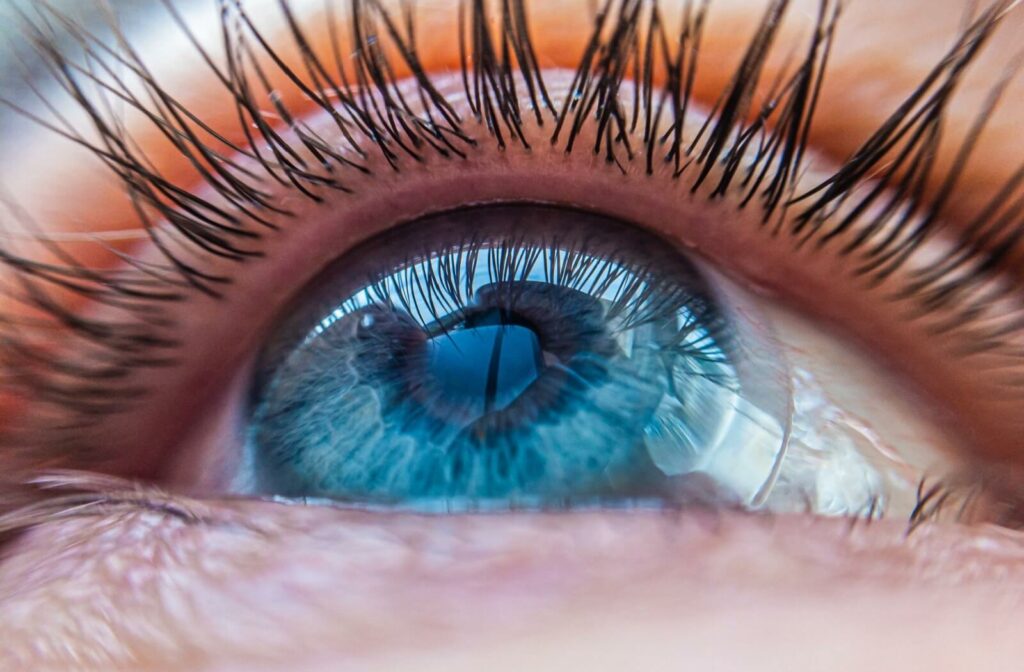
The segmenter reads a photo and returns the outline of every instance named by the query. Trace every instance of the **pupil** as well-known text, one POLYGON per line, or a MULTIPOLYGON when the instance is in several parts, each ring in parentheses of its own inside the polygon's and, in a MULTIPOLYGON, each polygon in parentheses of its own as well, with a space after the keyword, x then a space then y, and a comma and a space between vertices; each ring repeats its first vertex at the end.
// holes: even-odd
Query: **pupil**
POLYGON ((502 309, 492 308, 472 316, 458 327, 430 339, 427 344, 428 373, 436 383, 440 397, 448 403, 464 409, 474 416, 480 416, 506 408, 526 390, 540 375, 544 367, 543 354, 539 335, 514 315, 502 309))

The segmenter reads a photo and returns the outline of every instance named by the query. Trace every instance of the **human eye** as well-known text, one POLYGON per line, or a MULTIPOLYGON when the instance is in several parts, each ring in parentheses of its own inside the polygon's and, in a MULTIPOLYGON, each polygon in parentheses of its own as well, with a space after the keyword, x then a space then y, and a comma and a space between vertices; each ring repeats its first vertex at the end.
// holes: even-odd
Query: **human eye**
MULTIPOLYGON (((665 596, 707 579, 739 576, 760 600, 808 607, 806 582, 769 596, 751 584, 806 573, 838 582, 884 572, 920 589, 887 602, 912 614, 934 570, 989 588, 994 577, 1019 575, 1020 323, 1018 278, 1022 175, 1012 122, 1021 91, 1002 22, 1020 21, 1008 1, 934 12, 949 41, 920 36, 923 63, 886 54, 896 38, 859 3, 705 2, 507 2, 218 3, 212 15, 164 2, 154 13, 170 37, 163 49, 115 24, 83 24, 47 5, 18 15, 30 49, 17 55, 52 80, 3 95, 11 129, 35 128, 31 145, 3 133, 24 161, 4 166, 2 449, 9 478, 0 533, 12 533, 0 580, 10 637, 15 662, 158 663, 186 650, 201 664, 361 651, 358 624, 405 603, 410 618, 372 631, 385 652, 404 634, 503 633, 476 625, 473 609, 425 619, 429 603, 447 604, 472 590, 487 609, 503 609, 502 576, 539 597, 545 571, 568 566, 606 607, 630 605, 614 595, 625 559, 665 574, 665 596), (38 615, 55 606, 94 626, 110 612, 111 638, 57 630, 38 615), (250 625, 198 633, 174 603, 207 620, 252 612, 250 625), (97 582, 96 603, 73 605, 76 582, 54 577, 79 565, 97 582), (137 601, 111 574, 114 566, 138 573, 160 596, 137 601), (303 631, 281 621, 282 601, 315 625, 303 631), (255 650, 238 652, 240 637, 267 637, 255 650), (269 588, 265 601, 242 596, 257 582, 269 588), (736 572, 739 553, 761 555, 736 572)), ((555 606, 579 614, 570 581, 556 578, 555 606)), ((701 593, 724 615, 720 592, 701 593)), ((888 604, 874 585, 870 608, 888 604)))

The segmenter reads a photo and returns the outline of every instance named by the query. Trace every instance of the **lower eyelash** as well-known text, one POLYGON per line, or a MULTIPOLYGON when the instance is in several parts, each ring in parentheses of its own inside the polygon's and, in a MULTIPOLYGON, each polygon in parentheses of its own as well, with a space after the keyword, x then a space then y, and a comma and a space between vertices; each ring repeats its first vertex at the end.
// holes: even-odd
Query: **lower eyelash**
MULTIPOLYGON (((17 535, 37 525, 69 518, 150 512, 177 519, 188 525, 240 526, 259 531, 247 518, 230 514, 199 500, 165 492, 155 486, 145 485, 115 477, 71 470, 55 470, 41 473, 25 482, 5 485, 5 492, 20 494, 4 503, 4 511, 0 513, 0 547, 17 535)), ((978 520, 1014 529, 1024 529, 1020 511, 985 500, 984 490, 974 485, 959 487, 951 483, 923 478, 917 490, 917 503, 907 519, 906 535, 910 536, 930 523, 941 521, 968 523, 978 520)), ((884 510, 873 505, 848 515, 851 531, 859 524, 870 524, 885 517, 884 510)), ((274 501, 345 508, 343 503, 332 500, 289 499, 274 497, 274 501)), ((683 502, 682 507, 700 506, 699 502, 683 502)))
MULTIPOLYGON (((312 42, 287 2, 280 3, 289 35, 302 54, 301 68, 288 66, 237 0, 221 0, 226 62, 222 66, 201 47, 171 2, 163 3, 235 103, 241 144, 206 125, 162 87, 115 24, 113 48, 46 2, 20 18, 35 55, 61 88, 89 116, 96 141, 64 120, 48 96, 28 82, 52 120, 4 98, 1 103, 92 152, 119 179, 137 207, 140 223, 167 261, 159 267, 121 256, 128 270, 85 268, 5 199, 11 213, 64 263, 46 264, 18 254, 9 243, 0 244, 0 262, 8 269, 22 299, 67 331, 78 346, 73 357, 53 361, 51 332, 0 316, 6 382, 13 394, 43 401, 73 430, 129 406, 144 390, 126 386, 124 374, 136 368, 173 364, 177 341, 164 305, 200 292, 219 296, 234 278, 205 271, 202 258, 221 257, 241 261, 265 252, 259 229, 270 224, 262 213, 284 213, 260 185, 270 179, 318 202, 328 190, 350 191, 345 176, 369 171, 362 159, 378 153, 398 173, 407 161, 465 158, 468 148, 487 140, 502 148, 527 144, 526 124, 549 128, 551 143, 567 152, 592 151, 623 172, 639 164, 648 175, 667 163, 680 187, 712 197, 736 196, 740 207, 755 205, 776 234, 791 236, 798 245, 844 244, 843 253, 857 260, 856 273, 875 285, 895 273, 938 226, 946 204, 1012 71, 997 84, 933 199, 920 188, 932 173, 944 117, 964 72, 1014 2, 995 0, 967 22, 951 48, 906 100, 832 176, 806 192, 795 194, 840 12, 840 2, 822 0, 803 57, 757 106, 753 95, 766 88, 762 75, 789 1, 771 0, 728 85, 693 138, 684 134, 683 123, 692 100, 709 0, 685 1, 680 25, 668 26, 654 0, 605 0, 591 18, 592 32, 576 68, 571 93, 560 106, 550 96, 532 43, 527 0, 463 1, 457 6, 461 73, 473 120, 460 119, 448 99, 434 87, 416 50, 414 8, 390 13, 378 0, 350 0, 351 36, 341 37, 329 2, 331 53, 322 57, 305 48, 312 42), (214 198, 196 197, 194 184, 175 183, 156 171, 121 123, 114 102, 141 113, 191 164, 214 198), (330 115, 349 157, 304 124, 272 82, 283 77, 290 88, 330 115), (121 307, 124 318, 114 323, 76 315, 64 306, 67 293, 121 307), (57 46, 62 34, 82 48, 82 58, 75 62, 57 46), (235 153, 255 161, 255 171, 230 158, 235 153), (473 137, 470 124, 482 124, 488 137, 473 137), (592 146, 581 146, 584 130, 595 134, 592 146), (269 102, 279 122, 270 121, 262 108, 269 102), (342 66, 341 52, 354 54, 351 67, 342 66), (415 82, 411 90, 398 85, 404 78, 415 82), (119 69, 138 79, 129 85, 119 69)), ((964 232, 955 253, 930 272, 921 272, 893 300, 914 302, 920 316, 941 307, 959 312, 982 310, 976 288, 999 274, 1017 246, 1024 206, 1024 166, 964 232)), ((964 332, 971 342, 997 351, 1007 343, 1005 319, 964 332)), ((1006 351, 1011 366, 1020 366, 1021 352, 1006 351)), ((8 428, 6 442, 16 444, 24 439, 8 428)))
POLYGON ((38 525, 72 518, 125 515, 149 512, 176 519, 188 525, 245 525, 223 512, 214 513, 206 503, 179 495, 167 493, 154 486, 141 484, 115 477, 71 470, 56 470, 38 474, 24 482, 3 484, 5 494, 18 493, 18 497, 5 501, 0 516, 0 549, 15 536, 38 525))

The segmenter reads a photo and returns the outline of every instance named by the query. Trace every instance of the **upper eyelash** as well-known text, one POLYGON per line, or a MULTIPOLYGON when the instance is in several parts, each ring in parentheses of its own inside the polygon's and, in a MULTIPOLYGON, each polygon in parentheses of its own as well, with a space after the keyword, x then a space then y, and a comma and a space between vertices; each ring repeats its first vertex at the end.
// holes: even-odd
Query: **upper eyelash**
MULTIPOLYGON (((116 175, 137 207, 140 223, 167 259, 163 267, 125 257, 127 270, 86 268, 17 209, 12 197, 0 199, 63 263, 50 265, 17 254, 12 244, 0 243, 0 260, 11 272, 14 296, 40 310, 75 339, 74 353, 54 360, 48 330, 0 314, 0 352, 5 370, 4 385, 53 409, 65 429, 75 429, 122 408, 145 391, 127 380, 135 368, 171 364, 178 341, 165 303, 185 300, 196 291, 218 296, 233 277, 211 273, 175 249, 240 260, 263 254, 260 228, 272 226, 265 213, 285 214, 260 187, 268 179, 318 201, 323 190, 349 191, 345 170, 368 172, 363 160, 376 151, 394 170, 430 155, 457 160, 478 142, 428 76, 415 51, 415 13, 411 5, 393 15, 376 0, 349 0, 351 67, 340 63, 342 36, 331 32, 332 52, 322 57, 303 47, 309 41, 286 0, 279 3, 292 40, 304 56, 300 67, 288 67, 250 20, 240 0, 219 0, 225 49, 223 66, 201 48, 170 0, 162 2, 234 101, 244 145, 217 133, 161 87, 113 20, 113 47, 45 2, 21 19, 35 56, 89 117, 99 142, 91 142, 63 118, 44 92, 27 82, 53 120, 0 97, 2 104, 88 149, 116 175), (195 184, 177 184, 158 173, 118 120, 114 101, 139 111, 194 165, 199 182, 217 194, 218 202, 195 196, 195 184), (260 54, 296 88, 334 119, 345 155, 303 123, 271 90, 260 54), (59 293, 69 292, 122 309, 117 321, 77 316, 62 304, 59 293), (57 45, 62 34, 82 49, 80 60, 72 60, 57 45), (139 80, 141 93, 117 74, 120 67, 139 80), (268 123, 262 109, 268 102, 283 125, 268 123), (259 172, 230 159, 232 153, 254 160, 259 172), (167 240, 155 221, 167 221, 175 238, 167 240), (409 94, 397 85, 407 77, 416 83, 409 94)), ((590 149, 621 169, 639 161, 648 174, 665 162, 692 192, 706 184, 709 198, 735 194, 741 207, 760 206, 764 224, 802 244, 826 245, 846 234, 844 254, 856 258, 855 272, 876 283, 896 271, 937 226, 950 188, 930 198, 923 193, 924 178, 932 173, 944 117, 959 81, 1014 0, 995 0, 966 23, 954 45, 905 101, 833 175, 805 193, 795 193, 842 3, 822 0, 804 55, 755 110, 753 93, 764 88, 761 75, 789 0, 771 0, 727 87, 694 137, 685 137, 683 123, 692 100, 705 19, 712 0, 686 0, 680 27, 666 26, 657 0, 603 0, 591 20, 593 28, 565 101, 559 108, 549 95, 530 35, 527 0, 464 0, 457 5, 462 78, 471 113, 498 146, 527 145, 526 123, 551 128, 551 142, 568 152, 579 151, 581 131, 592 127, 598 140, 590 149), (622 83, 633 79, 632 100, 622 101, 622 83), (530 110, 522 110, 521 93, 530 101, 530 110)), ((934 271, 918 273, 892 300, 914 301, 921 316, 941 307, 962 315, 981 308, 972 290, 1001 271, 1024 230, 1024 164, 959 238, 955 253, 934 271)), ((941 182, 954 186, 976 144, 977 135, 1013 71, 1008 69, 941 182)), ((968 332, 970 348, 993 350, 1006 346, 1006 321, 968 332)), ((7 443, 22 444, 25 436, 5 427, 7 443)), ((1008 361, 1019 366, 1021 353, 1012 350, 1008 361)))

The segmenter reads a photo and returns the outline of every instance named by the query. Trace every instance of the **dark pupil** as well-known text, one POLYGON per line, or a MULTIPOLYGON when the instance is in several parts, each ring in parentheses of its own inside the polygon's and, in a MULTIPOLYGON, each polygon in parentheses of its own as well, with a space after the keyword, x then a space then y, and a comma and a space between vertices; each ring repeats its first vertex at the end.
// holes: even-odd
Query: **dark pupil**
MULTIPOLYGON (((565 371, 581 353, 591 352, 612 355, 618 350, 603 321, 604 311, 598 301, 574 289, 523 281, 480 287, 471 304, 422 328, 399 308, 368 308, 360 334, 363 345, 357 365, 364 378, 405 381, 391 404, 415 403, 435 421, 466 427, 474 423, 477 432, 486 431, 489 416, 513 406, 526 396, 529 407, 550 413, 562 410, 558 404, 565 401, 565 371), (545 376, 545 385, 534 384, 545 376)), ((537 413, 521 415, 506 413, 501 418, 502 429, 509 429, 517 417, 531 421, 537 413)), ((591 384, 598 382, 602 373, 592 367, 586 374, 591 384)))
POLYGON ((481 415, 505 408, 524 392, 541 374, 544 364, 540 335, 514 314, 500 308, 491 308, 468 319, 460 327, 430 339, 427 343, 428 374, 437 381, 438 391, 442 398, 477 415, 481 415))

